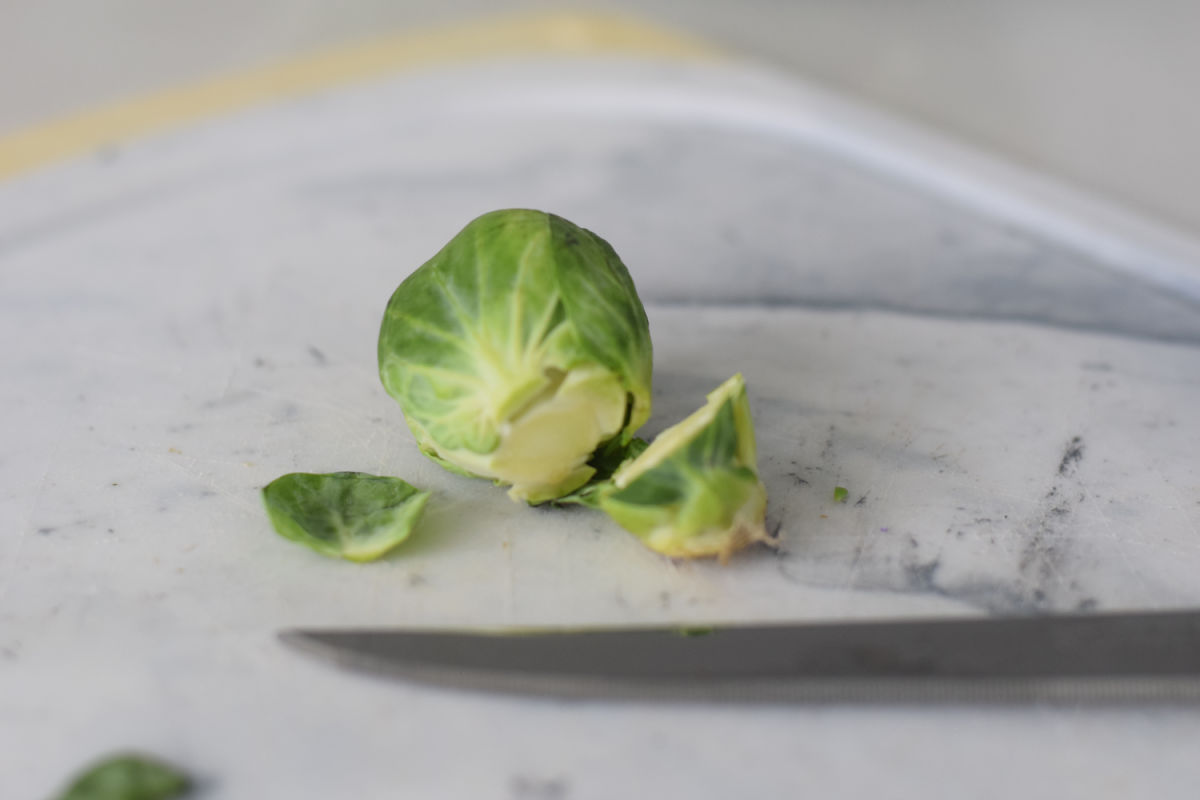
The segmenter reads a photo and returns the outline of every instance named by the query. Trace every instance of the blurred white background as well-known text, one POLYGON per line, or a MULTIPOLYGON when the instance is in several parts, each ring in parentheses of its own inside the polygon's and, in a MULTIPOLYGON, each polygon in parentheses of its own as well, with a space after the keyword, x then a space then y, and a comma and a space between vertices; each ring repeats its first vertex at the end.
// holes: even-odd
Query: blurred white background
POLYGON ((1190 0, 1048 0, 907 0, 618 0, 583 2, 444 0, 172 0, 6 0, 0 10, 0 134, 117 99, 370 36, 451 23, 465 18, 568 10, 617 12, 703 37, 734 52, 772 63, 1046 172, 1194 234, 1200 234, 1200 49, 1194 46, 1200 26, 1200 4, 1190 0))

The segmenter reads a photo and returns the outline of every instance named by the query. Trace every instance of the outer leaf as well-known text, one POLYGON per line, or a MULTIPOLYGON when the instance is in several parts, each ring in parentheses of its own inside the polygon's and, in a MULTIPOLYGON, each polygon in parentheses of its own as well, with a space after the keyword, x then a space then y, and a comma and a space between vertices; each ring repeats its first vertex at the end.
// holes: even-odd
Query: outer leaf
POLYGON ((627 270, 607 242, 557 216, 531 210, 513 209, 488 213, 471 222, 440 251, 401 283, 389 301, 381 326, 378 350, 380 377, 387 391, 398 401, 422 451, 445 466, 514 486, 513 496, 533 502, 557 498, 584 484, 595 472, 587 463, 593 451, 612 437, 626 441, 649 415, 652 353, 646 316, 627 270))
POLYGON ((424 507, 430 493, 415 488, 399 478, 375 476, 356 472, 340 472, 328 474, 291 473, 278 478, 263 489, 263 501, 272 525, 279 534, 325 555, 361 562, 375 560, 408 538, 424 507))
POLYGON ((558 254, 557 277, 568 318, 574 323, 583 345, 597 361, 622 376, 633 399, 629 422, 625 430, 627 438, 649 418, 651 406, 652 349, 647 318, 628 271, 608 242, 588 230, 579 228, 561 217, 549 215, 549 221, 558 254))
POLYGON ((186 775, 159 761, 138 755, 122 755, 107 759, 89 768, 75 779, 58 800, 167 800, 181 796, 190 790, 190 782, 186 775))
POLYGON ((662 432, 641 455, 624 463, 609 481, 584 498, 586 504, 597 505, 654 550, 673 557, 727 556, 754 541, 771 542, 764 528, 766 491, 757 473, 753 426, 741 374, 734 376, 709 395, 706 405, 678 424, 662 432))

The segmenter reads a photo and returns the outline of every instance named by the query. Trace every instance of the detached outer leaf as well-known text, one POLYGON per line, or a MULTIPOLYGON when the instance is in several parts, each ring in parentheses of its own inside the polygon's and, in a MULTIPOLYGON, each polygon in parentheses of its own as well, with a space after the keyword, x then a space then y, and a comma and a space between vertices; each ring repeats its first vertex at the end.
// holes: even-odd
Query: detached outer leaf
POLYGON ((340 472, 327 474, 291 473, 280 477, 264 488, 262 494, 265 508, 274 528, 280 535, 304 545, 324 555, 360 562, 375 560, 409 537, 430 495, 428 491, 419 490, 399 478, 378 476, 355 472, 340 472))
POLYGON ((585 498, 590 505, 598 506, 652 549, 674 558, 716 556, 724 560, 736 550, 756 541, 773 542, 764 529, 766 491, 757 473, 754 431, 742 376, 738 373, 709 395, 706 405, 681 422, 662 432, 644 452, 620 466, 610 481, 585 498))
POLYGON ((174 768, 157 760, 144 756, 130 754, 112 757, 92 766, 76 778, 66 790, 55 800, 168 800, 182 796, 190 790, 191 783, 188 777, 174 768))

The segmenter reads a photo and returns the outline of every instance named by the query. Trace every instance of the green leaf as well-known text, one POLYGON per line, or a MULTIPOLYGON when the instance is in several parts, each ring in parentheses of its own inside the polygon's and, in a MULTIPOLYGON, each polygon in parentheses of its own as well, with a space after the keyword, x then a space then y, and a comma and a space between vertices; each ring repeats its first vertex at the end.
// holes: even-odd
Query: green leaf
POLYGON ((577 502, 599 508, 657 552, 680 558, 716 556, 723 560, 737 550, 754 542, 774 542, 765 531, 766 490, 757 473, 754 433, 743 377, 738 373, 708 395, 706 404, 681 422, 661 432, 649 446, 619 467, 610 480, 593 488, 577 502))
POLYGON ((607 441, 627 442, 650 414, 652 357, 648 321, 630 275, 611 247, 600 237, 560 217, 534 210, 509 209, 491 212, 474 220, 396 288, 383 315, 378 342, 379 374, 384 387, 400 405, 421 450, 443 466, 511 486, 510 496, 533 503, 555 499, 576 490, 595 476, 592 454, 607 441))
POLYGON ((834 488, 833 495, 833 501, 836 503, 844 503, 847 501, 849 493, 845 487, 838 486, 834 488))
POLYGON ((145 756, 128 754, 108 758, 92 766, 78 776, 56 800, 167 800, 181 796, 189 791, 191 783, 188 777, 174 768, 160 761, 145 756))
POLYGON ((647 317, 629 272, 608 242, 591 232, 555 215, 548 215, 556 249, 556 278, 568 319, 573 321, 582 344, 597 361, 622 376, 632 399, 626 439, 649 418, 652 362, 652 348, 647 317))
POLYGON ((716 632, 716 629, 710 626, 693 626, 691 627, 683 627, 676 629, 675 633, 681 637, 690 638, 702 637, 712 635, 716 632))
POLYGON ((649 441, 634 437, 626 443, 616 439, 610 441, 595 452, 589 463, 596 471, 595 478, 598 481, 608 480, 624 463, 641 455, 649 446, 649 441))
POLYGON ((596 451, 588 463, 595 471, 593 479, 575 491, 556 499, 554 503, 560 505, 576 504, 598 509, 600 494, 611 490, 611 476, 626 462, 638 457, 650 444, 645 440, 635 437, 625 443, 618 439, 611 440, 596 451))
POLYGON ((409 537, 431 493, 415 488, 399 478, 377 476, 355 472, 339 472, 327 474, 291 473, 278 478, 263 489, 262 494, 268 516, 277 533, 325 555, 361 562, 375 560, 409 537))

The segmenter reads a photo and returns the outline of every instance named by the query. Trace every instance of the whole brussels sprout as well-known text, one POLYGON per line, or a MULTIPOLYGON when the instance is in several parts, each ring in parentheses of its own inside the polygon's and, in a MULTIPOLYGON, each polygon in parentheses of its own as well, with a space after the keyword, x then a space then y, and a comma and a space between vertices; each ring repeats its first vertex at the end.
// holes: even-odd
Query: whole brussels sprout
POLYGON ((403 281, 391 297, 381 325, 378 348, 380 377, 386 390, 399 403, 422 451, 450 470, 511 486, 510 497, 534 504, 558 498, 584 485, 596 471, 588 462, 600 446, 625 443, 650 415, 652 354, 647 317, 627 269, 606 241, 558 216, 532 210, 513 209, 490 212, 472 221, 432 258, 403 281))

